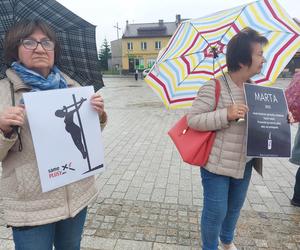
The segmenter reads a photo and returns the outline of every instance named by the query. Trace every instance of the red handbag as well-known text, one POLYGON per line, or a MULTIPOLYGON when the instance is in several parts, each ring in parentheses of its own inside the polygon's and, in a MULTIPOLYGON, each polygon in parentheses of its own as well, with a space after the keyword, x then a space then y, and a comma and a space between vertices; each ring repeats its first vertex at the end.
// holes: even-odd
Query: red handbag
MULTIPOLYGON (((189 127, 188 128, 186 114, 168 131, 168 135, 171 137, 184 162, 188 163, 192 165, 201 166, 205 166, 207 162, 215 139, 216 133, 215 131, 199 131, 193 129, 189 127)), ((216 84, 215 93, 215 99, 216 101, 214 110, 216 110, 220 95, 220 81, 215 79, 216 84)))

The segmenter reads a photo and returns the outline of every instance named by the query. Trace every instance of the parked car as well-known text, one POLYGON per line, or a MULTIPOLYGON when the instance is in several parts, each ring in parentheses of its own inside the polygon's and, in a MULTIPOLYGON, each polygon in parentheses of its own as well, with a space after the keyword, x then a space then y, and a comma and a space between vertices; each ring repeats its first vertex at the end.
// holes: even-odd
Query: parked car
POLYGON ((145 78, 150 71, 150 67, 149 69, 145 69, 143 72, 143 77, 145 78))

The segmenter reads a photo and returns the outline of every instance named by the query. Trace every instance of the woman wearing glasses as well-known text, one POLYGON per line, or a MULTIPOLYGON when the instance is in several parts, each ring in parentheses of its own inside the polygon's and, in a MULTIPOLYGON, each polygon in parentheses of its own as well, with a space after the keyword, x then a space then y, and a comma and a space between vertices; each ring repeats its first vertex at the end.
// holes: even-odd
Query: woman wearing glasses
MULTIPOLYGON (((17 24, 6 34, 4 47, 5 59, 11 67, 6 71, 7 78, 0 81, 0 161, 2 161, 2 173, 0 190, 3 200, 6 224, 12 227, 14 243, 17 249, 52 249, 53 245, 58 249, 80 249, 80 242, 87 211, 87 206, 97 195, 94 177, 89 177, 82 180, 48 192, 42 193, 31 134, 25 112, 26 108, 22 103, 22 93, 30 91, 39 91, 79 86, 76 82, 65 75, 55 66, 59 56, 59 47, 54 32, 42 21, 25 21, 17 24), (23 149, 18 147, 22 139, 23 149), (14 98, 17 106, 11 105, 14 98)), ((98 94, 94 94, 90 100, 91 105, 99 114, 101 128, 105 125, 107 118, 102 97, 98 94)))

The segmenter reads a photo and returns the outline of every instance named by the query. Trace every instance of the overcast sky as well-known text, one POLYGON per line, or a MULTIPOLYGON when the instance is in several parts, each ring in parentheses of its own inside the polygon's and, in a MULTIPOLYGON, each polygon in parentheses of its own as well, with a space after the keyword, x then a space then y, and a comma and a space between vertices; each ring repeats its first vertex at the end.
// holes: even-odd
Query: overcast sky
MULTIPOLYGON (((175 21, 175 15, 180 13, 182 18, 196 18, 221 10, 230 8, 241 5, 246 3, 253 2, 253 0, 56 0, 78 15, 89 22, 97 26, 96 33, 98 49, 100 47, 105 37, 109 42, 116 39, 117 39, 117 29, 112 26, 118 25, 122 29, 118 31, 120 39, 123 33, 127 19, 131 23, 141 23, 158 22, 159 18, 165 21, 175 21)), ((296 17, 300 20, 300 5, 299 0, 278 0, 281 6, 288 12, 291 17, 296 17)))

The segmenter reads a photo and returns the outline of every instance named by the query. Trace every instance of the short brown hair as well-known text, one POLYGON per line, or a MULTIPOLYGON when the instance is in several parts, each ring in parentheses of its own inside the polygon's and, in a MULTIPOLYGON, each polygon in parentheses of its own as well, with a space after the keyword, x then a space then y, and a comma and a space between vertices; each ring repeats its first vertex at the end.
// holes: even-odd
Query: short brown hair
POLYGON ((243 29, 233 37, 232 38, 229 42, 227 46, 226 59, 227 67, 229 72, 234 72, 238 71, 241 67, 240 64, 251 66, 252 62, 252 44, 255 43, 259 43, 265 46, 268 42, 267 38, 261 35, 256 31, 248 27, 243 29))
POLYGON ((58 60, 60 55, 60 48, 54 31, 50 28, 48 24, 41 20, 23 20, 18 22, 13 26, 9 29, 5 36, 4 43, 4 59, 6 63, 10 65, 14 61, 18 61, 18 49, 21 40, 26 38, 32 34, 35 31, 39 29, 52 41, 55 43, 54 54, 55 52, 55 64, 58 60))

